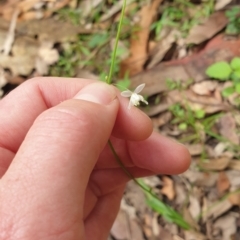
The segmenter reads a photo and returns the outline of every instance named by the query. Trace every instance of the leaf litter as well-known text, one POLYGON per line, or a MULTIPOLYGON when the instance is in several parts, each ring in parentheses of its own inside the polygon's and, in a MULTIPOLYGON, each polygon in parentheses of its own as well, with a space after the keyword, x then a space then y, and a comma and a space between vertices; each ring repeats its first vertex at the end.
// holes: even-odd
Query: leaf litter
MULTIPOLYGON (((145 182, 161 200, 179 212, 192 227, 192 230, 183 230, 169 220, 167 221, 146 203, 144 194, 133 182, 129 183, 123 197, 119 213, 110 233, 108 240, 155 240, 159 239, 174 240, 226 240, 239 238, 240 183, 239 118, 240 95, 239 63, 236 57, 240 56, 239 23, 238 16, 240 11, 234 0, 200 1, 170 1, 164 0, 140 1, 129 0, 123 26, 123 32, 120 37, 120 46, 114 71, 114 80, 116 85, 121 82, 124 89, 132 90, 143 83, 147 83, 142 95, 148 99, 149 105, 140 108, 151 117, 155 131, 175 139, 186 145, 192 157, 191 167, 184 173, 178 176, 158 176, 146 178, 145 182)), ((90 78, 104 81, 111 56, 112 46, 115 41, 115 33, 122 2, 92 0, 88 1, 62 0, 32 0, 7 0, 0 3, 0 96, 7 93, 11 87, 21 83, 34 76, 44 76, 51 75, 90 78)))

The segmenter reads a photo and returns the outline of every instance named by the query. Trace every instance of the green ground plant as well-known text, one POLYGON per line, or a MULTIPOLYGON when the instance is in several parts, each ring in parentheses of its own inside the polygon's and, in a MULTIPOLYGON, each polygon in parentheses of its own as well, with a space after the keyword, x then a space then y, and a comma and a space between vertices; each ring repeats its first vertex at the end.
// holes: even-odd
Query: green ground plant
MULTIPOLYGON (((116 35, 117 23, 114 22, 108 26, 103 30, 100 29, 91 31, 87 34, 82 34, 78 36, 78 38, 69 43, 68 46, 60 50, 60 59, 55 65, 51 66, 50 75, 59 76, 75 77, 78 69, 84 69, 95 73, 100 76, 101 80, 104 81, 112 59, 112 42, 116 35)), ((65 21, 71 22, 73 24, 78 26, 82 25, 81 21, 86 22, 91 22, 97 26, 102 13, 108 11, 107 5, 112 5, 118 2, 114 1, 110 1, 108 2, 103 2, 97 7, 85 18, 81 9, 63 8, 57 12, 57 17, 65 21)), ((123 18, 122 23, 124 30, 120 33, 119 40, 121 40, 123 45, 127 45, 131 33, 134 29, 130 24, 136 10, 137 9, 133 9, 123 18)), ((126 55, 126 49, 120 46, 117 50, 115 58, 115 65, 113 69, 113 81, 117 80, 114 76, 118 76, 120 63, 123 55, 126 55)))
POLYGON ((59 61, 54 65, 50 68, 50 75, 57 76, 61 76, 72 77, 76 75, 75 71, 77 67, 81 64, 82 66, 86 66, 92 63, 90 58, 89 60, 89 56, 91 56, 91 52, 90 52, 89 48, 85 47, 81 39, 80 39, 73 43, 70 43, 68 46, 63 49, 62 49, 59 61))
POLYGON ((180 0, 176 0, 174 1, 169 3, 164 6, 161 14, 160 19, 154 22, 151 27, 155 34, 157 40, 158 40, 162 29, 165 27, 169 27, 179 29, 183 37, 187 37, 189 31, 193 26, 198 24, 200 20, 199 19, 210 16, 210 15, 214 10, 214 0, 208 0, 203 2, 201 8, 199 9, 198 10, 197 5, 194 4, 189 1, 180 0), (194 14, 191 13, 194 12, 194 14))
MULTIPOLYGON (((176 125, 181 132, 182 130, 183 136, 179 140, 180 142, 185 143, 203 143, 202 135, 206 135, 206 137, 214 138, 222 142, 228 142, 230 147, 235 150, 236 146, 234 146, 226 139, 222 137, 213 130, 214 126, 218 120, 223 114, 222 113, 206 116, 204 109, 195 109, 193 110, 187 100, 183 94, 183 99, 185 99, 182 103, 176 103, 170 106, 169 109, 173 116, 173 120, 171 122, 172 125, 176 125)), ((179 81, 175 81, 171 79, 167 79, 166 82, 169 91, 178 90, 181 95, 182 91, 187 89, 193 82, 190 78, 188 81, 184 82, 179 81)), ((213 72, 215 73, 215 69, 213 72)))
POLYGON ((67 21, 65 20, 72 22, 72 24, 77 25, 79 25, 79 20, 81 17, 81 11, 78 9, 67 8, 63 8, 58 11, 58 14, 60 18, 61 19, 67 21))
POLYGON ((181 104, 177 103, 169 107, 170 112, 173 114, 174 118, 171 123, 174 124, 178 124, 178 127, 179 129, 184 131, 188 129, 189 127, 194 128, 194 129, 197 133, 196 125, 197 127, 197 121, 204 118, 205 114, 204 110, 201 109, 193 111, 190 107, 186 107, 184 108, 181 104))
POLYGON ((233 93, 237 93, 240 94, 240 59, 239 57, 235 57, 229 63, 225 61, 223 61, 217 62, 213 64, 206 69, 206 75, 211 78, 221 81, 231 81, 232 85, 226 88, 222 91, 222 96, 227 97, 233 94, 233 93))
POLYGON ((168 78, 167 80, 166 78, 166 84, 168 89, 171 90, 177 90, 181 91, 187 89, 193 82, 193 80, 191 79, 187 79, 189 80, 182 82, 184 81, 177 80, 173 80, 168 78))
POLYGON ((240 8, 239 6, 235 6, 226 11, 226 16, 227 16, 229 21, 225 31, 226 33, 227 34, 232 35, 236 35, 240 33, 240 17, 239 19, 240 13, 240 8))

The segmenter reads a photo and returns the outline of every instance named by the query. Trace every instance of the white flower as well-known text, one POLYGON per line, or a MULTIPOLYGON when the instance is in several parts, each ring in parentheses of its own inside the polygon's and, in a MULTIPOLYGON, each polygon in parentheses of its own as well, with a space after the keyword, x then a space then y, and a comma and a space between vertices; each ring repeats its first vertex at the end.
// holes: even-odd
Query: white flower
POLYGON ((148 104, 148 102, 142 97, 144 96, 137 94, 140 93, 142 91, 145 86, 145 84, 142 84, 137 87, 136 88, 133 92, 129 90, 128 90, 121 92, 121 96, 126 97, 130 97, 130 101, 128 107, 129 110, 134 104, 134 106, 138 106, 140 103, 140 101, 146 103, 144 104, 148 104))

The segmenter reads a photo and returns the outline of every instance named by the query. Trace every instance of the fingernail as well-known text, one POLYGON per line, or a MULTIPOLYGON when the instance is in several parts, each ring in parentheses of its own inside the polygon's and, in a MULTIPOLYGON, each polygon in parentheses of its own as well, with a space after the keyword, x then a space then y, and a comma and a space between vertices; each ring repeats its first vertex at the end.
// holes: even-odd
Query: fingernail
POLYGON ((84 100, 100 104, 105 105, 107 105, 113 101, 116 97, 116 93, 113 86, 104 83, 98 82, 85 86, 74 98, 77 99, 84 100))

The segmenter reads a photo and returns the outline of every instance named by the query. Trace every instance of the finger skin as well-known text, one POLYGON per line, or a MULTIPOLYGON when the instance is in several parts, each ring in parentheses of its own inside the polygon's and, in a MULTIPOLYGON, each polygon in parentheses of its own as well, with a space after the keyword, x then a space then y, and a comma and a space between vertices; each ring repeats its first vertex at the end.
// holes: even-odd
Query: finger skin
MULTIPOLYGON (((177 174, 181 173, 187 169, 191 161, 191 158, 187 149, 183 145, 176 142, 155 132, 154 131, 150 137, 142 141, 123 141, 114 137, 111 138, 115 149, 125 166, 129 167, 136 166, 145 169, 147 169, 157 174, 177 174)), ((116 160, 109 147, 106 145, 103 151, 100 156, 96 166, 97 169, 110 168, 115 168, 119 166, 116 160)))
POLYGON ((8 170, 1 180, 0 207, 0 218, 1 239, 43 239, 62 239, 66 240, 85 239, 83 228, 83 207, 86 187, 91 173, 101 151, 106 144, 114 125, 118 110, 119 104, 117 98, 107 105, 102 105, 74 99, 65 101, 57 106, 46 111, 37 118, 27 134, 8 170), (7 213, 5 209, 12 209, 7 213))
MULTIPOLYGON (((16 153, 27 132, 33 123, 37 116, 49 108, 53 107, 64 101, 72 98, 84 87, 97 81, 82 79, 60 78, 35 78, 24 83, 10 93, 3 99, 0 102, 0 127, 1 131, 0 140, 0 147, 5 148, 15 153, 16 153), (11 109, 10 115, 9 113, 9 109, 11 109)), ((128 103, 128 99, 122 97, 116 88, 116 93, 119 95, 120 105, 118 116, 114 127, 113 134, 116 132, 116 136, 129 139, 130 140, 142 140, 150 136, 152 129, 152 125, 150 119, 137 108, 133 108, 129 111, 126 107, 128 103), (142 126, 146 126, 143 129, 142 126)))
POLYGON ((85 222, 86 236, 86 240, 96 240, 94 239, 102 240, 106 240, 109 234, 112 225, 115 219, 119 209, 122 196, 125 188, 125 184, 117 187, 116 187, 114 191, 109 192, 109 193, 98 198, 98 202, 93 209, 86 219, 85 222))
MULTIPOLYGON (((1 131, 0 138, 0 169, 0 178, 4 174, 11 162, 14 156, 34 121, 40 114, 50 108, 55 106, 64 101, 73 98, 80 90, 86 86, 96 82, 92 80, 67 78, 36 78, 26 81, 0 101, 0 127, 1 131), (11 152, 11 154, 1 154, 6 151, 11 152), (12 111, 9 113, 9 108, 12 111)), ((120 104, 116 122, 113 128, 113 136, 131 140, 141 140, 147 138, 152 133, 152 124, 149 118, 138 109, 133 107, 130 111, 127 109, 128 99, 121 97, 120 92, 116 89, 120 104)))
POLYGON ((39 239, 44 238, 43 234, 51 235, 53 239, 92 239, 91 226, 96 226, 96 233, 99 239, 104 239, 116 215, 124 186, 129 179, 118 166, 106 142, 111 133, 114 147, 124 163, 135 177, 150 175, 154 173, 165 173, 174 174, 179 173, 188 167, 190 160, 189 155, 184 147, 154 133, 148 138, 153 129, 148 117, 136 108, 127 109, 128 101, 120 97, 117 91, 118 100, 114 99, 112 110, 110 105, 104 106, 74 99, 68 100, 85 89, 96 83, 84 80, 84 84, 72 79, 55 79, 49 80, 41 79, 43 83, 36 79, 29 82, 19 90, 5 98, 0 104, 0 112, 5 116, 0 122, 0 126, 3 131, 3 135, 0 134, 0 165, 3 175, 14 157, 14 159, 8 171, 2 178, 0 198, 2 204, 0 208, 0 217, 5 220, 0 222, 0 239, 8 239, 7 232, 11 232, 26 239, 19 230, 23 225, 34 226, 27 230, 29 235, 39 232, 39 239), (108 205, 112 205, 113 212, 106 223, 104 220, 109 209, 108 205), (4 113, 10 107, 14 107, 10 117, 4 113), (18 106, 12 106, 16 99, 21 99, 18 106), (14 228, 10 228, 13 218, 16 223, 14 228), (81 226, 86 223, 86 232, 81 226), (64 218, 64 222, 55 220, 64 218), (11 208, 11 213, 4 211, 11 208), (26 109, 30 109, 26 115, 26 109), (50 89, 55 89, 51 93, 50 89))

